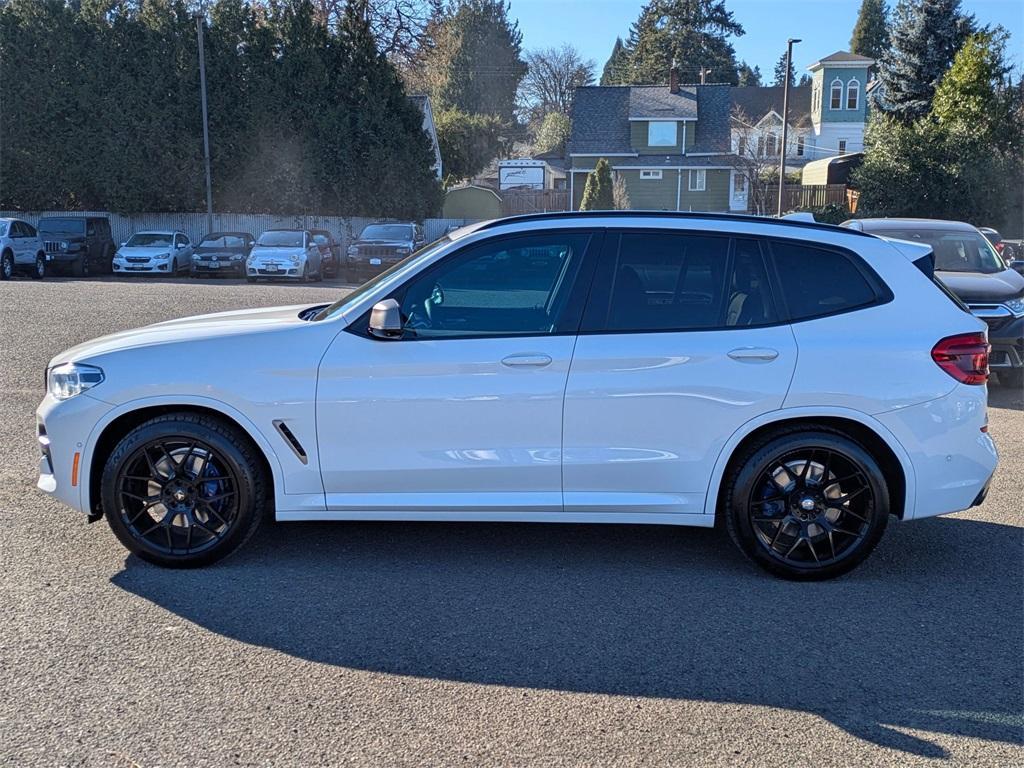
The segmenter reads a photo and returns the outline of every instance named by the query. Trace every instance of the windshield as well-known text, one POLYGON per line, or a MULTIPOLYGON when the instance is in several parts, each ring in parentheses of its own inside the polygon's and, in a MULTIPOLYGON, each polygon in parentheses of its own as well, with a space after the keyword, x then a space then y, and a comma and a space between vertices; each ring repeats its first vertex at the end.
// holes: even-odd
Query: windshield
POLYGON ((360 238, 362 240, 413 240, 413 228, 408 225, 371 225, 364 228, 360 238))
POLYGON ((298 231, 272 230, 263 233, 257 241, 257 245, 268 247, 303 247, 303 233, 298 231))
POLYGON ((85 234, 85 220, 77 218, 44 218, 39 221, 38 231, 43 232, 55 232, 75 234, 85 234))
POLYGON ((242 236, 227 234, 212 234, 203 239, 199 246, 203 248, 222 248, 245 247, 245 240, 242 236))
POLYGON ((126 243, 126 247, 163 247, 172 245, 173 235, 168 233, 136 233, 126 243))
POLYGON ((908 230, 886 230, 877 232, 886 237, 926 243, 932 247, 935 255, 935 267, 936 271, 957 272, 976 272, 989 274, 1003 271, 1006 267, 987 239, 978 232, 918 229, 908 230))
POLYGON ((445 236, 413 253, 393 265, 326 308, 317 315, 313 320, 323 320, 333 317, 342 312, 349 306, 374 289, 393 274, 416 261, 428 258, 442 247, 452 242, 451 238, 445 236))

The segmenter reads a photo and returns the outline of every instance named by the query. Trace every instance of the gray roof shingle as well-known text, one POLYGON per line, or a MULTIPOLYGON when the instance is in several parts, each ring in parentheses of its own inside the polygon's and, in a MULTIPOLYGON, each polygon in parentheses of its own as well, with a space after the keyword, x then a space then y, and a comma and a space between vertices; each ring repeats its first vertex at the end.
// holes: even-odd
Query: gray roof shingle
MULTIPOLYGON (((761 86, 731 87, 731 99, 734 106, 741 108, 746 115, 755 124, 772 110, 781 116, 783 109, 783 86, 761 86)), ((789 111, 791 121, 796 121, 811 114, 811 86, 798 86, 789 88, 789 111)))
POLYGON ((634 118, 688 119, 697 119, 698 108, 696 86, 681 87, 679 93, 673 94, 666 85, 629 87, 629 117, 634 118))
POLYGON ((588 86, 576 88, 573 101, 570 136, 567 146, 567 154, 614 153, 631 153, 629 117, 630 88, 619 86, 588 86))

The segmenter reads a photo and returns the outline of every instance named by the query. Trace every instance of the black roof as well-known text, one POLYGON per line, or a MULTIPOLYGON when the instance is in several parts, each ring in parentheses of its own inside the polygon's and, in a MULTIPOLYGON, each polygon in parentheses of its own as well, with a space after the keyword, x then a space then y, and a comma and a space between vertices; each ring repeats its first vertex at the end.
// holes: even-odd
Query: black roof
MULTIPOLYGON (((781 116, 783 109, 784 90, 782 86, 748 86, 730 88, 731 104, 740 109, 755 123, 773 110, 781 116)), ((802 118, 809 118, 811 109, 811 86, 797 86, 789 89, 789 112, 791 121, 798 121, 802 118)))
POLYGON ((478 231, 514 223, 542 222, 562 219, 613 218, 666 218, 690 220, 736 221, 747 223, 758 223, 845 233, 862 236, 873 237, 867 233, 847 227, 824 223, 790 219, 782 219, 746 214, 703 212, 624 210, 610 210, 608 211, 587 211, 553 212, 520 215, 486 221, 478 227, 478 231))

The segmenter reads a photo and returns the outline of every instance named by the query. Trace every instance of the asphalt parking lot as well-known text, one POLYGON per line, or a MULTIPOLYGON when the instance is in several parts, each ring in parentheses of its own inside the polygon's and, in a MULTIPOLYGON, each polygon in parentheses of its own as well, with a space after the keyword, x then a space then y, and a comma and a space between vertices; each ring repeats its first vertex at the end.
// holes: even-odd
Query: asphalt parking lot
POLYGON ((335 285, 248 285, 241 281, 96 279, 0 283, 0 552, 3 566, 0 653, 0 759, 3 765, 524 765, 1021 765, 1024 758, 1024 397, 994 386, 989 419, 1003 459, 986 505, 954 516, 891 526, 877 552, 855 572, 831 583, 797 584, 774 580, 747 564, 717 531, 650 527, 368 523, 267 525, 247 548, 218 567, 189 572, 164 571, 127 556, 103 522, 92 526, 37 491, 34 416, 46 361, 67 346, 98 335, 173 317, 243 307, 331 300, 343 288, 335 285))

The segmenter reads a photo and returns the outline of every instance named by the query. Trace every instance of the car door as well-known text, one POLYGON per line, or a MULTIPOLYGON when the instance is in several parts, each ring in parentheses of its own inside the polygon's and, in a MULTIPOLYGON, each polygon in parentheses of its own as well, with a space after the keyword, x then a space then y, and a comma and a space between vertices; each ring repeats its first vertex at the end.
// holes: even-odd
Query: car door
POLYGON ((19 220, 13 220, 9 227, 9 237, 14 258, 14 264, 21 266, 29 263, 27 252, 27 248, 31 245, 31 241, 27 234, 26 225, 19 220))
POLYGON ((565 510, 680 515, 703 515, 711 471, 727 439, 747 421, 782 405, 797 361, 792 329, 780 321, 761 245, 755 240, 696 232, 630 230, 607 235, 571 364, 564 406, 563 480, 565 510))
POLYGON ((339 513, 396 513, 433 518, 468 517, 499 513, 506 519, 561 511, 562 401, 586 285, 589 253, 600 234, 571 229, 501 237, 466 246, 407 281, 392 297, 400 303, 404 325, 402 338, 382 341, 367 334, 367 315, 338 335, 321 362, 317 399, 318 442, 328 511, 339 513))
POLYGON ((183 233, 178 233, 174 235, 175 254, 178 261, 179 269, 183 269, 188 270, 191 266, 193 249, 189 238, 183 233))

